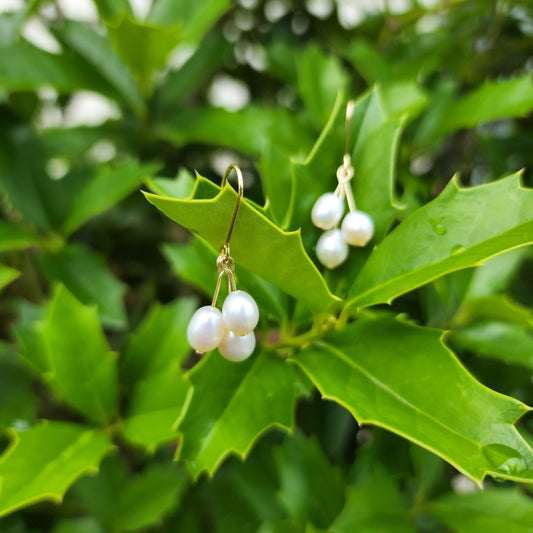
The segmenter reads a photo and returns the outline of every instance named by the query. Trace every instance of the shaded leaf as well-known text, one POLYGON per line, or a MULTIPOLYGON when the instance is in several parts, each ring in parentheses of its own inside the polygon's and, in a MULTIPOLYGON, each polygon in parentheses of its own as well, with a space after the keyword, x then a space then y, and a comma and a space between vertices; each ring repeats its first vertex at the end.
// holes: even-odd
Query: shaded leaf
MULTIPOLYGON (((313 310, 327 310, 339 300, 329 292, 322 277, 303 249, 299 232, 283 232, 255 209, 246 199, 241 205, 231 239, 231 251, 236 264, 248 269, 304 303, 313 310)), ((210 189, 221 192, 209 199, 172 199, 145 193, 147 199, 170 218, 203 238, 216 248, 220 248, 225 241, 228 225, 235 207, 237 194, 231 186, 227 185, 222 190, 210 183, 210 189)), ((208 180, 198 178, 196 191, 208 180)))
POLYGON ((141 93, 128 68, 115 53, 108 40, 85 25, 71 20, 66 22, 54 32, 61 42, 77 53, 95 69, 98 73, 116 92, 124 102, 139 114, 143 113, 145 104, 141 93))
POLYGON ((23 358, 28 359, 49 383, 58 395, 68 404, 96 423, 106 423, 117 411, 117 381, 115 356, 110 350, 101 328, 95 308, 85 307, 62 286, 58 286, 48 307, 44 320, 35 323, 32 328, 18 330, 23 358), (75 331, 75 335, 66 333, 75 331))
POLYGON ((19 250, 29 247, 35 243, 35 239, 30 235, 19 228, 11 224, 0 222, 0 251, 19 250))
POLYGON ((21 508, 41 500, 61 501, 64 493, 74 480, 89 471, 95 471, 102 458, 112 447, 108 438, 103 432, 91 430, 84 426, 61 422, 45 422, 24 432, 12 432, 13 440, 10 446, 0 459, 0 517, 21 508))
POLYGON ((203 471, 213 474, 221 462, 229 453, 234 452, 242 456, 247 454, 255 441, 260 435, 273 426, 289 429, 293 426, 293 413, 295 397, 295 377, 291 367, 280 359, 268 353, 256 350, 256 354, 244 362, 238 364, 225 360, 216 352, 208 356, 190 372, 189 377, 193 390, 190 403, 178 428, 183 437, 176 455, 186 463, 195 478, 203 471))
POLYGON ((477 483, 481 482, 486 474, 522 481, 533 481, 533 452, 512 424, 530 408, 520 402, 487 389, 474 379, 442 343, 442 332, 404 323, 388 318, 360 320, 333 334, 323 343, 313 343, 294 357, 325 397, 336 400, 350 410, 360 424, 374 424, 390 430, 424 447, 443 458, 477 483))
POLYGON ((318 528, 328 528, 340 511, 344 500, 344 488, 338 471, 329 464, 326 458, 315 441, 297 432, 292 435, 286 437, 282 445, 274 450, 274 455, 280 481, 279 497, 290 515, 302 525, 311 523, 318 528))
POLYGON ((114 21, 121 20, 124 16, 128 15, 132 16, 133 14, 129 0, 94 0, 96 7, 101 18, 107 21, 114 21))
POLYGON ((229 0, 205 0, 200 3, 190 2, 187 0, 158 0, 154 5, 148 17, 148 22, 158 25, 180 25, 185 40, 189 42, 197 42, 210 27, 230 6, 229 0))
POLYGON ((20 273, 16 270, 1 264, 0 265, 0 290, 6 286, 19 277, 20 273))
POLYGON ((186 400, 190 385, 183 377, 182 373, 179 369, 170 367, 162 372, 151 375, 137 384, 132 392, 130 404, 124 421, 123 432, 124 437, 130 442, 153 450, 159 445, 177 438, 177 432, 173 428, 182 410, 186 400))
POLYGON ((385 117, 390 120, 398 119, 405 115, 409 115, 411 117, 415 116, 423 110, 429 103, 429 99, 419 84, 412 80, 399 80, 392 83, 385 83, 378 86, 378 94, 380 103, 385 117))
POLYGON ((56 253, 45 253, 40 259, 40 265, 45 275, 51 280, 64 284, 73 295, 85 305, 96 305, 101 320, 107 327, 120 329, 127 325, 127 319, 124 308, 123 299, 126 289, 126 285, 115 277, 112 274, 100 255, 86 247, 71 243, 56 253))
POLYGON ((191 351, 186 336, 186 332, 189 320, 197 308, 197 301, 192 298, 182 298, 164 306, 157 304, 152 307, 134 333, 130 336, 121 359, 121 375, 124 381, 130 385, 134 383, 173 368, 179 368, 184 359, 191 351))
POLYGON ((520 77, 505 80, 489 81, 454 103, 448 108, 437 128, 438 132, 442 134, 462 128, 469 128, 487 122, 510 117, 525 116, 533 107, 533 82, 528 72, 520 77))
POLYGON ((80 518, 59 520, 55 523, 54 527, 51 531, 51 533, 106 533, 105 529, 92 517, 80 518))
POLYGON ((503 531, 510 533, 531 533, 533 521, 533 501, 516 488, 487 488, 487 489, 464 494, 449 494, 431 503, 430 508, 434 514, 456 533, 481 533, 503 531))
POLYGON ((359 307, 388 302, 398 296, 449 272, 472 266, 504 252, 533 242, 533 191, 519 187, 519 174, 515 174, 492 184, 469 188, 460 188, 456 179, 452 180, 443 192, 433 201, 419 209, 392 231, 380 245, 376 247, 356 279, 349 296, 349 305, 359 307), (495 212, 500 213, 496 219, 491 215, 495 212), (490 218, 492 223, 485 223, 490 218))
POLYGON ((384 470, 378 470, 354 486, 348 486, 345 506, 328 531, 332 533, 351 533, 357 531, 363 531, 367 533, 379 533, 390 531, 397 533, 414 533, 415 531, 402 497, 398 491, 392 478, 384 470))
POLYGON ((516 364, 533 370, 533 333, 520 325, 498 322, 481 322, 451 331, 450 338, 452 342, 477 354, 494 358, 512 364, 516 364))
POLYGON ((71 233, 90 219, 113 206, 134 190, 150 175, 158 168, 152 165, 142 166, 132 162, 118 167, 102 167, 96 176, 89 181, 76 197, 68 217, 64 224, 63 230, 67 233, 71 233))

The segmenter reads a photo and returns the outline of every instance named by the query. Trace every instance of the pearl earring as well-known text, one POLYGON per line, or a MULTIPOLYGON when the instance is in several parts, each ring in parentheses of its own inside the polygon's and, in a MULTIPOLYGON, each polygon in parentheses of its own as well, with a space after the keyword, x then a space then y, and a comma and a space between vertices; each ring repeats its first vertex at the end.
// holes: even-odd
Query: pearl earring
POLYGON ((255 300, 245 291, 237 290, 234 274, 234 261, 230 254, 230 241, 237 215, 243 196, 243 180, 240 168, 232 163, 227 169, 223 177, 221 186, 224 187, 227 179, 233 169, 236 173, 238 181, 238 198, 230 225, 226 241, 216 262, 219 275, 211 305, 202 307, 194 313, 188 325, 187 332, 187 338, 191 346, 200 354, 217 348, 223 357, 231 361, 241 361, 252 355, 256 343, 254 331, 259 319, 259 311, 255 300), (228 286, 228 294, 220 311, 216 306, 222 280, 225 275, 228 286))
POLYGON ((357 210, 350 185, 350 181, 353 177, 354 171, 348 151, 348 143, 350 126, 354 104, 352 100, 347 103, 346 116, 345 151, 342 164, 338 169, 336 174, 338 182, 336 190, 332 193, 326 193, 319 197, 312 208, 311 218, 314 225, 327 231, 319 238, 316 249, 316 253, 319 260, 324 266, 331 269, 336 267, 345 261, 348 255, 348 244, 354 246, 365 246, 373 236, 374 226, 372 219, 367 213, 357 210), (344 202, 345 197, 348 204, 349 212, 342 221, 341 228, 337 228, 343 216, 345 207, 344 202))

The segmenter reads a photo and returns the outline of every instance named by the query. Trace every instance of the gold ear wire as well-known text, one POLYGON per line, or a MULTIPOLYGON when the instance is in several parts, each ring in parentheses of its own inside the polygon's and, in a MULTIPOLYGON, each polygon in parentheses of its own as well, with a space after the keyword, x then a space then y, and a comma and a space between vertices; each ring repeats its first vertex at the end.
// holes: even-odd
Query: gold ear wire
POLYGON ((231 163, 226 170, 223 176, 220 188, 224 187, 232 170, 234 170, 237 176, 238 186, 238 194, 237 201, 230 224, 226 240, 221 250, 220 255, 217 259, 217 269, 219 274, 211 306, 215 308, 220 288, 221 282, 224 275, 226 276, 228 284, 228 294, 236 290, 236 285, 234 277, 234 261, 230 254, 230 241, 235 224, 237 216, 243 197, 244 188, 242 172, 237 165, 231 163))
POLYGON ((350 180, 354 177, 354 170, 351 161, 351 157, 349 153, 349 139, 351 123, 354 109, 354 101, 350 100, 347 104, 346 108, 345 131, 345 147, 343 159, 343 164, 338 169, 336 174, 338 181, 338 185, 334 193, 342 199, 346 198, 350 212, 356 211, 356 207, 351 187, 349 185, 350 180))

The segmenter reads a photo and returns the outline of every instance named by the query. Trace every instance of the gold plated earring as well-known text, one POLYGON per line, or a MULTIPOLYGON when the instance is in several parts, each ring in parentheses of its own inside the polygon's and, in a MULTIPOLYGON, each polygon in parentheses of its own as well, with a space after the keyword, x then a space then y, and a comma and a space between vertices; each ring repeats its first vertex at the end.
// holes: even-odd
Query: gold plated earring
POLYGON ((238 196, 236 206, 230 224, 226 240, 216 261, 218 276, 217 282, 211 305, 202 307, 195 312, 190 321, 187 330, 187 338, 191 346, 200 354, 218 348, 223 357, 232 361, 241 361, 252 355, 256 343, 254 331, 259 319, 259 311, 255 300, 245 291, 237 290, 234 272, 234 261, 230 253, 230 241, 243 196, 243 177, 240 169, 237 165, 233 164, 226 169, 221 184, 223 188, 232 170, 236 172, 238 183, 238 196), (216 306, 221 284, 224 277, 226 277, 228 288, 228 294, 224 301, 221 312, 216 306))
POLYGON ((357 210, 350 183, 354 175, 354 171, 349 153, 349 134, 354 105, 354 101, 349 101, 346 108, 345 143, 345 152, 343 158, 343 163, 338 169, 336 174, 338 182, 337 187, 333 193, 326 193, 319 197, 313 206, 311 216, 314 225, 327 231, 318 239, 316 250, 318 259, 326 267, 332 269, 343 263, 348 255, 348 244, 354 246, 365 246, 373 236, 374 226, 372 219, 367 213, 357 210), (344 198, 348 202, 349 213, 344 217, 340 230, 338 226, 344 213, 344 198))

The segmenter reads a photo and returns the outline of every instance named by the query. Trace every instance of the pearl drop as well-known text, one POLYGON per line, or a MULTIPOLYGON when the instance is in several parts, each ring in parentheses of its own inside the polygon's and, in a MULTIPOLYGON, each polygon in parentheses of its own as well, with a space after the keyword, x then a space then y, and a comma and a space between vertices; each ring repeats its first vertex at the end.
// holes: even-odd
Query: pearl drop
POLYGON ((344 262, 348 255, 348 247, 342 236, 340 229, 334 229, 326 232, 319 238, 316 249, 316 253, 319 260, 322 264, 329 268, 334 268, 344 262))
POLYGON ((315 203, 312 209, 311 217, 314 225, 320 228, 325 229, 333 228, 340 220, 344 212, 344 203, 339 197, 332 193, 326 193, 319 197, 315 203))
POLYGON ((353 246, 365 246, 372 237, 374 232, 374 225, 372 219, 367 213, 360 211, 353 211, 346 215, 342 223, 341 228, 342 236, 347 243, 353 246))
POLYGON ((252 331, 246 335, 240 336, 231 331, 227 331, 218 347, 220 352, 223 357, 231 361, 242 361, 250 356, 255 349, 256 341, 254 332, 252 331))
POLYGON ((252 331, 258 323, 259 317, 259 311, 255 300, 245 291, 238 290, 229 294, 225 300, 222 309, 222 315, 226 328, 239 335, 245 335, 252 331))
POLYGON ((197 351, 202 353, 212 350, 218 346, 224 335, 225 331, 223 319, 220 310, 211 306, 205 306, 198 309, 192 316, 187 329, 187 338, 190 345, 197 351))

